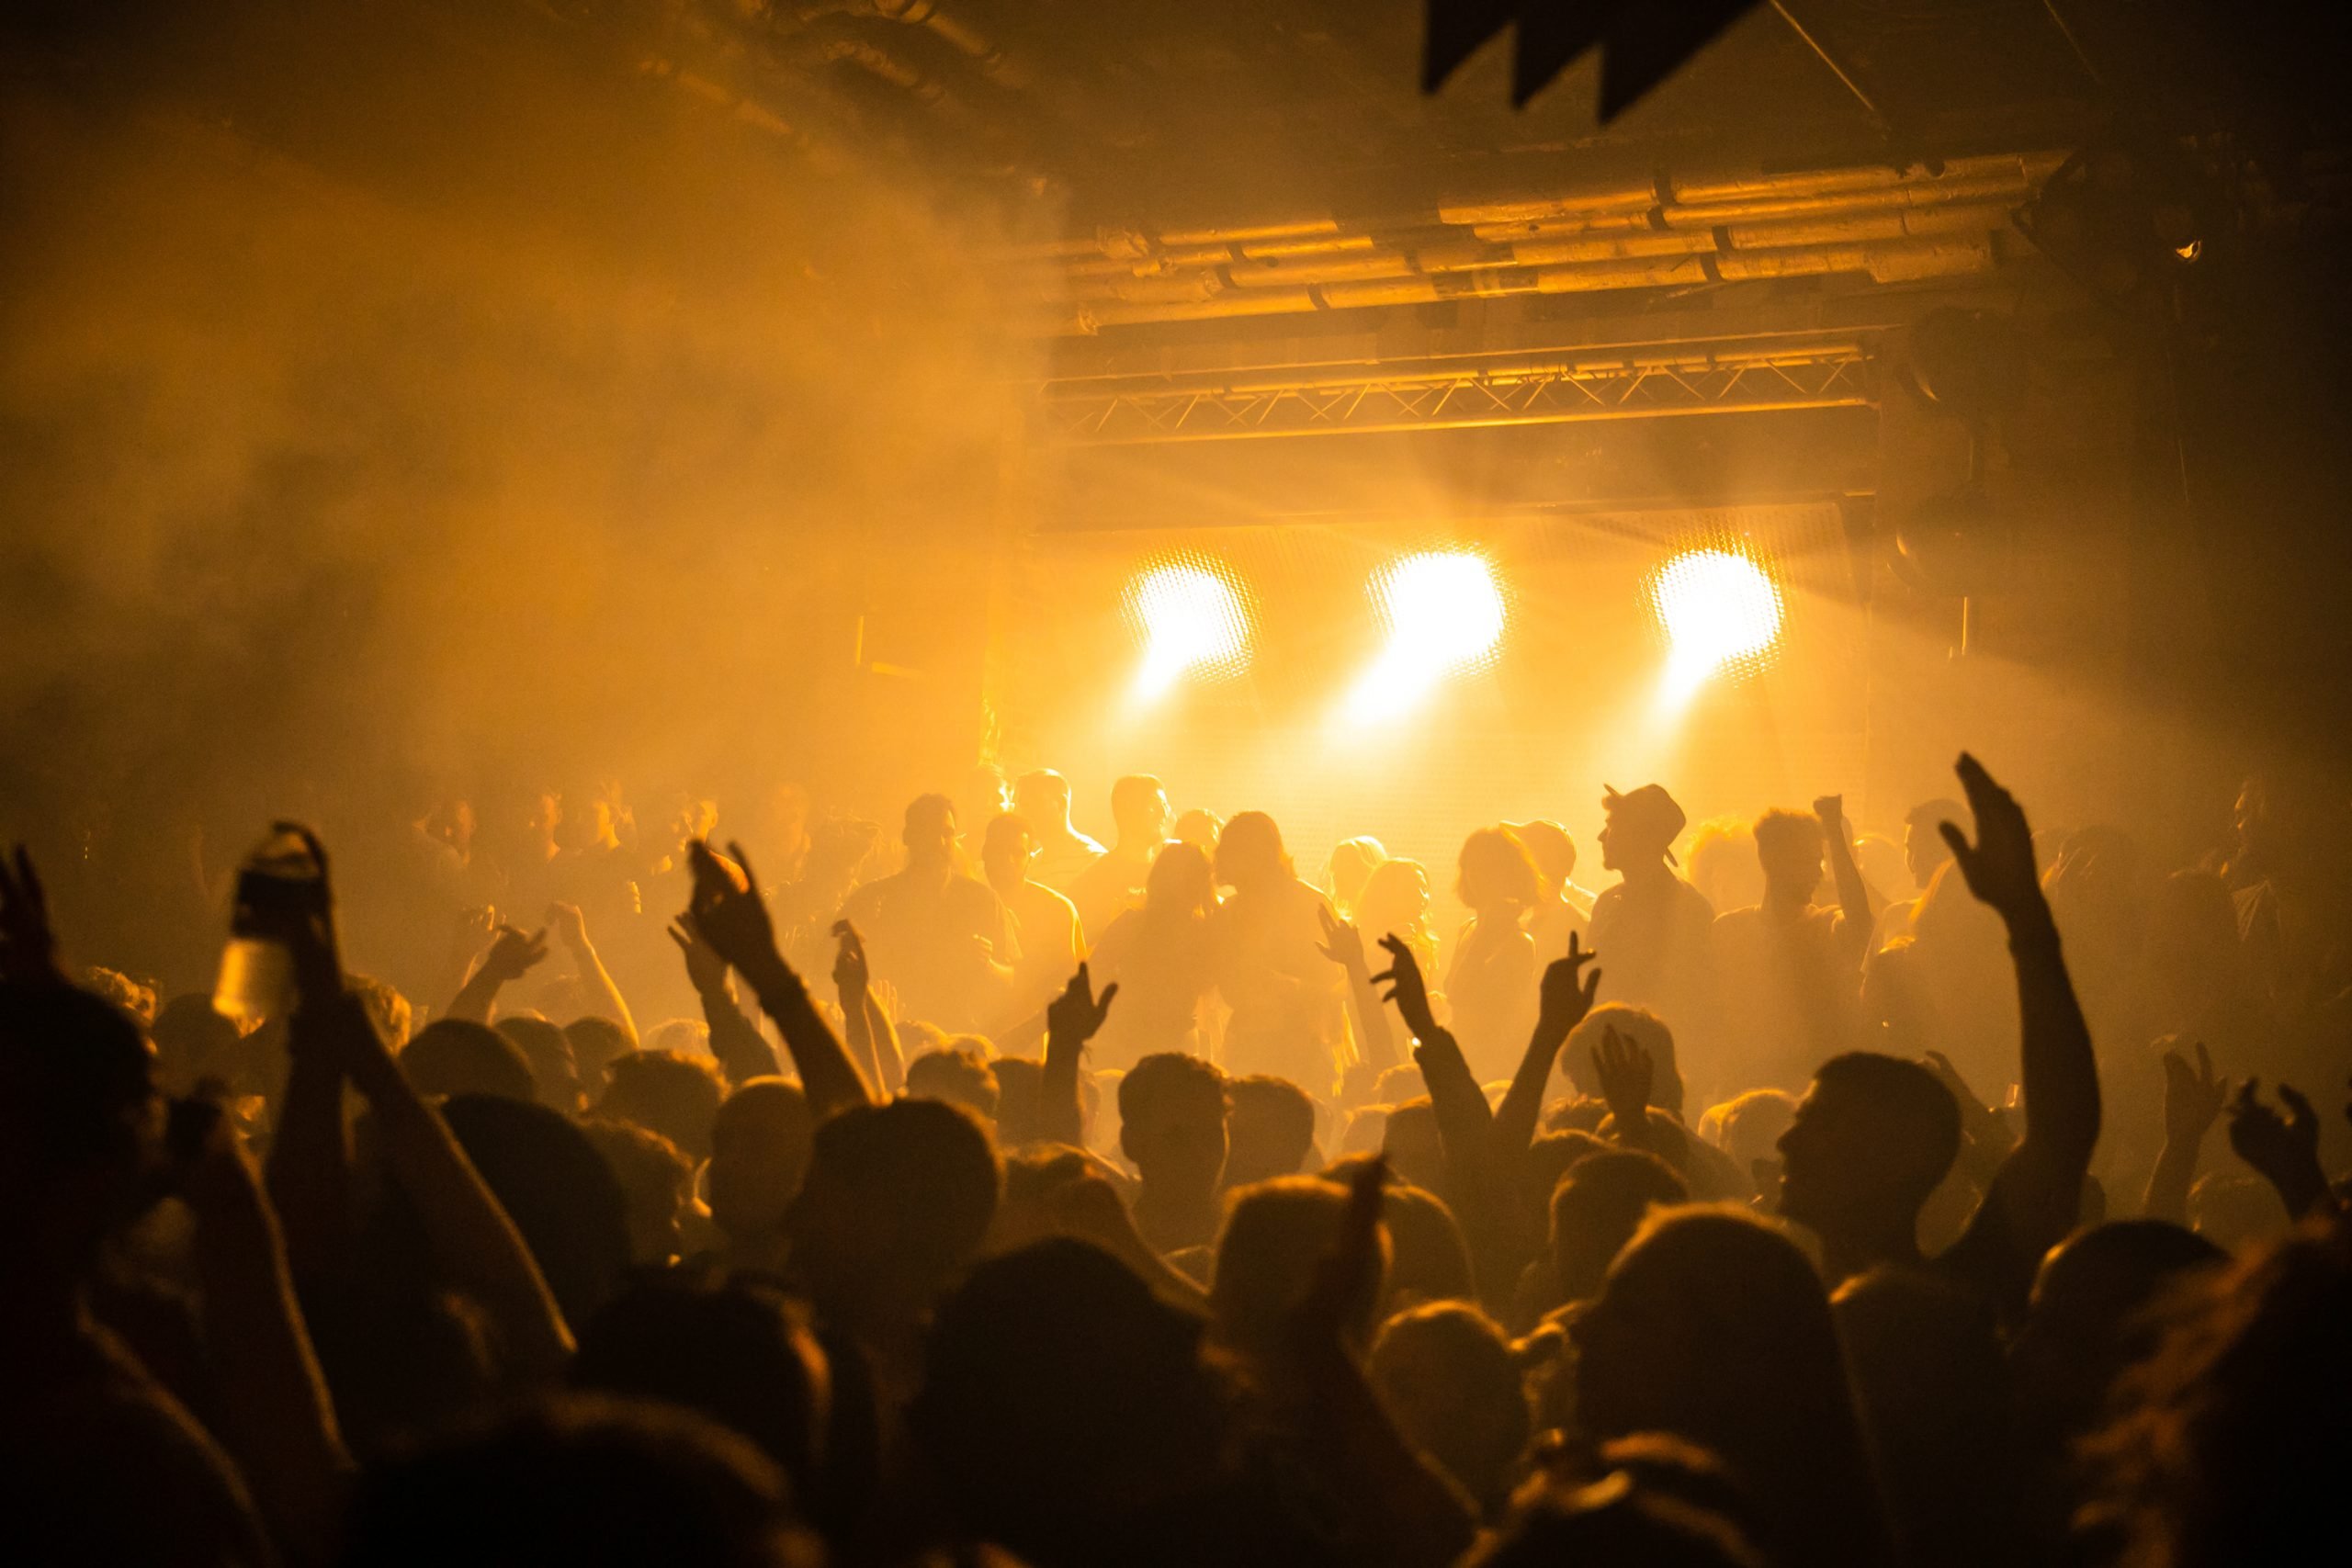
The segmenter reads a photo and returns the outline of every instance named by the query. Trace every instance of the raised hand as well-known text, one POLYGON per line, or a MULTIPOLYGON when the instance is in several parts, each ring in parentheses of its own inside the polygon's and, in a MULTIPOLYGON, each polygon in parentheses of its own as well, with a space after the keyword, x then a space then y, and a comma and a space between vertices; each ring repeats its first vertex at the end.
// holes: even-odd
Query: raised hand
POLYGON ((553 931, 557 940, 569 951, 576 953, 590 944, 582 912, 576 905, 558 902, 549 904, 545 914, 546 929, 553 931))
POLYGON ((469 958, 487 945, 495 934, 499 922, 494 906, 469 906, 459 911, 451 928, 453 950, 469 958))
POLYGON ((850 921, 842 919, 833 923, 830 931, 838 941, 838 950, 831 974, 846 1010, 852 998, 862 998, 870 992, 872 983, 870 964, 860 934, 850 921))
POLYGON ((298 996, 324 998, 342 992, 344 980, 331 869, 326 850, 313 830, 304 825, 282 821, 272 824, 275 832, 289 832, 300 839, 317 868, 319 891, 315 910, 280 934, 291 955, 297 980, 298 996))
POLYGON ((758 985, 758 976, 782 967, 770 913, 756 891, 757 880, 739 843, 729 842, 729 852, 741 875, 713 854, 706 841, 697 839, 688 847, 695 885, 689 910, 702 937, 733 967, 758 985))
POLYGON ((1379 945, 1390 955, 1390 968, 1370 977, 1374 984, 1389 987, 1381 999, 1394 1003, 1410 1032, 1417 1038, 1426 1040, 1438 1031, 1424 978, 1408 945, 1393 933, 1379 938, 1379 945))
POLYGON ((527 934, 511 925, 501 924, 492 945, 481 957, 476 976, 502 985, 515 981, 546 958, 548 951, 546 929, 527 934))
POLYGON ((56 960, 56 942, 50 921, 44 889, 27 849, 20 843, 14 850, 13 863, 0 861, 0 976, 21 984, 56 984, 64 978, 56 960))
POLYGON ((2164 1114, 2166 1144, 2186 1149, 2195 1149, 2223 1111, 2228 1100, 2227 1081, 2215 1077, 2206 1046, 2201 1042, 2195 1044, 2196 1064, 2193 1067, 2178 1051, 2167 1050, 2161 1058, 2165 1076, 2164 1114))
POLYGON ((1116 981, 1105 987, 1098 998, 1092 992, 1088 965, 1082 961, 1063 992, 1049 1004, 1046 1011, 1048 1046, 1063 1043, 1082 1044, 1097 1033, 1105 1021, 1112 1002, 1119 988, 1116 981))
POLYGON ((698 997, 708 997, 725 988, 728 972, 728 963, 699 933, 691 913, 682 915, 667 928, 667 935, 681 951, 689 981, 698 997))
POLYGON ((2273 1184, 2292 1214, 2300 1218, 2328 1189, 2318 1157, 2319 1121, 2308 1100, 2290 1085, 2279 1083, 2277 1095, 2289 1112, 2284 1117, 2259 1100, 2259 1079, 2248 1078, 2229 1108, 2228 1138, 2233 1152, 2273 1184))
POLYGON ((1607 1028, 1593 1052, 1595 1072, 1604 1100, 1621 1130, 1631 1131, 1647 1127, 1647 1109, 1655 1079, 1655 1065, 1648 1052, 1637 1042, 1623 1036, 1612 1027, 1607 1028))
POLYGON ((1339 965, 1351 977, 1363 976, 1368 972, 1368 961, 1360 930, 1352 924, 1340 919, 1327 906, 1317 904, 1317 913, 1323 933, 1317 948, 1327 959, 1339 965))
POLYGON ((1842 795, 1829 795, 1815 798, 1813 804, 1813 809, 1825 832, 1834 841, 1843 840, 1843 827, 1842 795))
POLYGON ((2047 908, 2040 884, 2030 830, 2021 807, 1971 754, 1962 752, 1955 767, 1974 819, 1977 840, 1973 846, 1960 828, 1950 821, 1938 825, 1972 894, 2013 924, 2021 919, 2047 919, 2047 908))
POLYGON ((1598 955, 1581 947, 1577 935, 1571 931, 1567 955, 1548 964, 1539 985, 1539 1028, 1564 1039, 1589 1013, 1595 1002, 1602 971, 1596 968, 1579 977, 1578 972, 1598 955))

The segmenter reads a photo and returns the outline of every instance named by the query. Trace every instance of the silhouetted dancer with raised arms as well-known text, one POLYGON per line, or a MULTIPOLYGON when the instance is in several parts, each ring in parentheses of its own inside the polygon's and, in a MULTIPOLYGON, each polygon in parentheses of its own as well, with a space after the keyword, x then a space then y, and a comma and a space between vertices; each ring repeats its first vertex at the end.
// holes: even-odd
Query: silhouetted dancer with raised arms
MULTIPOLYGON (((2019 1000, 2022 1134, 1993 1177, 1984 1201, 1960 1241, 1931 1262, 1934 1272, 1984 1296, 2009 1321, 2022 1313, 2035 1269, 2047 1250, 2075 1227, 2101 1116, 2098 1067, 2037 874, 2030 831, 2022 810, 1973 758, 1963 754, 1957 768, 1978 829, 1974 845, 1951 823, 1941 828, 1970 892, 1999 915, 2007 930, 2019 1000)), ((1825 1273, 1835 1283, 1881 1265, 1920 1266, 1917 1229, 1920 1210, 1958 1156, 1962 1111, 1938 1074, 1914 1061, 1858 1051, 1831 1059, 1818 1069, 1790 1129, 1782 1137, 1781 1213, 1820 1236, 1825 1273)))

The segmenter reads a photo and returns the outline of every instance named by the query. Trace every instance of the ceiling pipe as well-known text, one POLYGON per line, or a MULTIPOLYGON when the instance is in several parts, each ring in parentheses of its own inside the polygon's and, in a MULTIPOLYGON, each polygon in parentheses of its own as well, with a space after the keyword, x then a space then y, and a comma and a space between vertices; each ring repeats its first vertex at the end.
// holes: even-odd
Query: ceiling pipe
POLYGON ((1990 270, 1996 261, 1989 234, 1954 234, 1871 243, 1820 245, 1748 253, 1690 254, 1344 280, 1307 286, 1166 289, 1174 298, 1137 298, 1128 293, 1084 301, 1055 329, 1064 335, 1090 335, 1108 327, 1438 303, 1451 300, 1679 287, 1842 273, 1863 273, 1883 284, 1977 274, 1990 270))
POLYGON ((1637 288, 1665 288, 1853 271, 1892 282, 1983 272, 1996 264, 1992 236, 2062 154, 2032 153, 1955 159, 1934 169, 1874 165, 1726 178, 1659 180, 1535 199, 1445 208, 1400 228, 1351 230, 1322 215, 1284 223, 1181 231, 1152 237, 1123 229, 1012 254, 1015 260, 1044 268, 1032 280, 1044 299, 1080 299, 1059 330, 1085 333, 1109 326, 1637 288))

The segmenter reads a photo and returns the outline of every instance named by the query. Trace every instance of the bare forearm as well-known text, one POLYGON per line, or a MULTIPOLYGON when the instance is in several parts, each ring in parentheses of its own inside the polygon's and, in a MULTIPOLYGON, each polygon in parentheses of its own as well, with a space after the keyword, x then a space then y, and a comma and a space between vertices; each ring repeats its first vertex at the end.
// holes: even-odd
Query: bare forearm
POLYGON ((1532 1033, 1512 1081, 1495 1114, 1493 1140, 1498 1157, 1514 1157, 1532 1144, 1541 1115, 1544 1091, 1556 1065, 1558 1054, 1565 1043, 1567 1032, 1540 1021, 1532 1033))
POLYGON ((2065 966, 2055 927, 2045 906, 2010 922, 2010 946, 2019 992, 2023 1143, 2043 1155, 2086 1170, 2101 1127, 2101 1103, 2096 1060, 2088 1030, 2065 966))
POLYGON ((483 1023, 488 1022, 503 980, 487 970, 478 970, 459 989, 447 1007, 445 1016, 483 1023))
MULTIPOLYGON (((355 1079, 378 1118, 390 1164, 416 1211, 437 1257, 479 1299, 502 1334, 517 1380, 534 1383, 550 1382, 561 1372, 572 1348, 570 1331, 526 1243, 435 1109, 420 1096, 370 1032, 352 1044, 355 1079)), ((367 1030, 365 1015, 349 1003, 342 1027, 367 1030)))
POLYGON ((1432 1030, 1414 1054, 1423 1076, 1450 1164, 1462 1168, 1475 1167, 1487 1151, 1493 1116, 1456 1041, 1442 1028, 1432 1030))
POLYGON ((857 987, 840 990, 838 994, 844 1024, 845 1046, 854 1062, 859 1065, 868 1083, 878 1086, 885 1082, 873 1034, 872 1014, 868 1008, 869 988, 857 987))
POLYGON ((222 1429, 290 1562, 317 1562, 329 1555, 334 1529, 351 1468, 323 1378, 293 1293, 281 1237, 266 1209, 257 1201, 208 1213, 199 1220, 197 1258, 203 1292, 207 1342, 221 1404, 222 1429))
POLYGON ((1046 1139, 1077 1147, 1084 1147, 1083 1115, 1078 1077, 1083 1050, 1082 1043, 1057 1041, 1049 1032, 1040 1080, 1040 1132, 1046 1139))
POLYGON ((294 1041, 291 1064, 278 1123, 268 1150, 264 1175, 266 1190, 283 1226, 284 1242, 293 1266, 310 1276, 329 1268, 348 1233, 350 1149, 343 1109, 344 1076, 328 1051, 303 1038, 315 1024, 298 1013, 289 1029, 294 1041))
POLYGON ((873 1103, 872 1094, 849 1055, 816 1010, 798 976, 779 958, 757 974, 746 976, 763 1009, 775 1021, 797 1070, 813 1115, 820 1121, 847 1106, 873 1103))
POLYGON ((2199 1161, 2199 1144, 2167 1138, 2151 1172, 2143 1193, 2143 1213, 2146 1217, 2185 1225, 2188 1223, 2188 1198, 2199 1161))
POLYGON ((904 1058, 896 1030, 879 998, 868 990, 865 998, 864 1010, 879 1077, 878 1082, 884 1093, 893 1095, 902 1092, 904 1082, 904 1058))
POLYGON ((779 1068, 775 1055, 757 1027, 723 987, 702 992, 701 1000, 713 1055, 732 1085, 739 1086, 751 1078, 777 1075, 779 1068))
POLYGON ((583 937, 571 948, 576 970, 594 1004, 600 1004, 603 1014, 619 1025, 634 1050, 639 1043, 639 1032, 626 1000, 594 945, 583 937))

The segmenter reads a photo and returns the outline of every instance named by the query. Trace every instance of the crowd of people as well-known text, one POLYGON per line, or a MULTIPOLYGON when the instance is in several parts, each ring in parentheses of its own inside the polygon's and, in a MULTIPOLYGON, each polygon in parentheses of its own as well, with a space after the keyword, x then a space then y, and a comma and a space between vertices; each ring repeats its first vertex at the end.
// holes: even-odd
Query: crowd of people
POLYGON ((2331 1485, 2352 1461, 2352 1217, 2327 1173, 2346 1134, 2313 1100, 2352 1068, 2352 884, 2336 852, 2343 808, 2250 784, 2232 845, 2168 875, 2113 828, 2038 838, 2007 789, 1963 755, 1960 795, 1910 811, 1900 846, 1855 832, 1838 796, 1696 831, 1665 786, 1605 792, 1596 892, 1556 822, 1494 823, 1464 841, 1453 885, 1467 923, 1441 936, 1430 868, 1352 837, 1308 880, 1266 814, 1175 813, 1157 779, 1119 780, 1108 849, 1074 827, 1069 785, 1049 771, 914 799, 891 857, 872 823, 773 807, 774 846, 715 845, 716 807, 681 798, 662 832, 623 832, 612 802, 537 795, 524 829, 493 844, 461 801, 415 823, 401 900, 345 885, 325 842, 290 823, 220 893, 233 942, 219 982, 85 953, 23 849, 0 874, 0 1544, 22 1563, 1373 1564, 1905 1568, 2033 1562, 2167 1568, 2308 1559, 2332 1538, 2331 1485))

